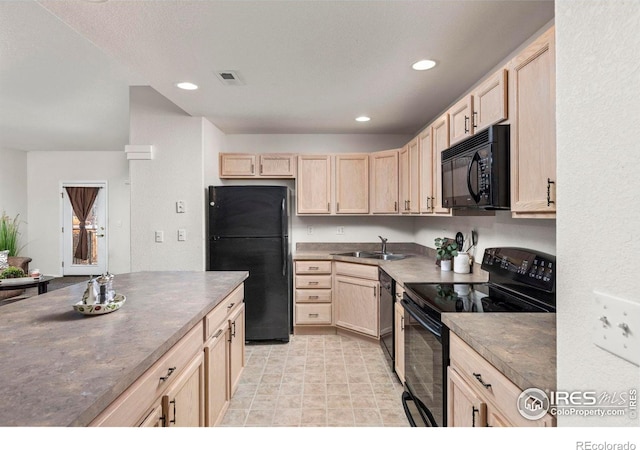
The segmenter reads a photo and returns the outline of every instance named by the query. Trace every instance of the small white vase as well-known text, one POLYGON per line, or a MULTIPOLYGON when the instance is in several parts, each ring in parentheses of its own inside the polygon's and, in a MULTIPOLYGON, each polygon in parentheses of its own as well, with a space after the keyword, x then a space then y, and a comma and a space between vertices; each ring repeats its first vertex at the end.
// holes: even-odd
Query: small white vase
POLYGON ((454 256, 453 268, 454 272, 462 274, 470 273, 470 257, 468 252, 459 252, 455 258, 454 256))
POLYGON ((451 271, 452 269, 452 261, 450 260, 441 260, 441 271, 451 271))

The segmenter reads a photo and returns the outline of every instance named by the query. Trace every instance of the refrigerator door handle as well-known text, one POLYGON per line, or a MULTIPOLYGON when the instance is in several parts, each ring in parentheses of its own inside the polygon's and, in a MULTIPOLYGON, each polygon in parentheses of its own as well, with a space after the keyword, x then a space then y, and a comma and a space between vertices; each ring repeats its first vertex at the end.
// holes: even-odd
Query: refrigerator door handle
POLYGON ((282 259, 283 263, 282 268, 282 275, 286 277, 287 262, 288 262, 286 245, 284 229, 286 221, 286 200, 287 199, 283 198, 281 204, 281 235, 282 255, 282 259))

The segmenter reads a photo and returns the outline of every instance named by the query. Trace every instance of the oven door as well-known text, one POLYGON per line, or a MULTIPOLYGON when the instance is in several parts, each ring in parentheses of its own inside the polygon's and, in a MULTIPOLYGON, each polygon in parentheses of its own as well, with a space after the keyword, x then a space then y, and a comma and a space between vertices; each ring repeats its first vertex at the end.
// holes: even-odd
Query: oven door
POLYGON ((425 426, 429 427, 446 426, 445 393, 448 338, 448 333, 442 324, 427 316, 406 296, 401 303, 405 310, 405 383, 406 391, 403 397, 403 403, 407 417, 412 426, 425 426), (409 408, 408 401, 413 401, 415 408, 409 408), (412 410, 418 412, 418 417, 412 414, 412 410), (416 419, 420 418, 420 424, 416 419))

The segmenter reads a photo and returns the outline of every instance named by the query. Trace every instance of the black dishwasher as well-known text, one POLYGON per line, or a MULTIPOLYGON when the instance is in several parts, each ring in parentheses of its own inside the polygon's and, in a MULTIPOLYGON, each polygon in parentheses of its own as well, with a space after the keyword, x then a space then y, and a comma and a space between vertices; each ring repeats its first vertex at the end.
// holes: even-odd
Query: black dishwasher
POLYGON ((391 371, 395 373, 394 368, 395 363, 394 354, 394 310, 395 288, 395 280, 380 268, 379 270, 380 296, 379 303, 379 318, 380 344, 383 350, 384 355, 387 361, 390 365, 391 371))

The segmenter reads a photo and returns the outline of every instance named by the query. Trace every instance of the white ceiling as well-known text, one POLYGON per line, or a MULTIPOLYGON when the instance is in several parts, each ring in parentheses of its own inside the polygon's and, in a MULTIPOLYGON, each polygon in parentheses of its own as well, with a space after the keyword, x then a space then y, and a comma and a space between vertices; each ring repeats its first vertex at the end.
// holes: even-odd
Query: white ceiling
POLYGON ((204 116, 226 133, 361 133, 414 134, 554 16, 554 1, 139 1, 26 0, 0 2, 0 148, 27 150, 121 150, 128 142, 128 86, 148 84, 192 116, 204 116), (236 70, 245 84, 241 86, 224 86, 215 75, 220 70, 236 70), (424 72, 412 71, 410 64, 424 57, 438 61, 437 68, 424 72), (201 86, 197 91, 180 91, 174 84, 185 79, 201 86), (369 123, 356 123, 354 117, 364 114, 373 117, 369 123))

